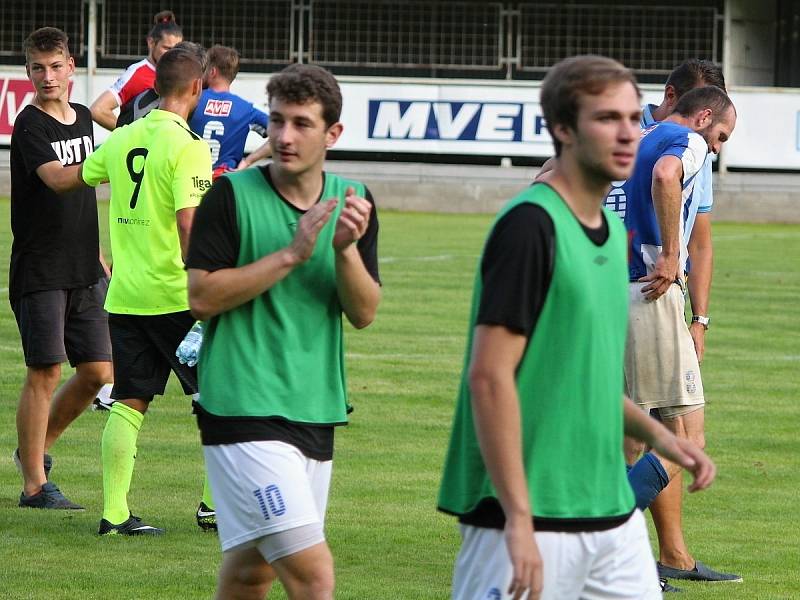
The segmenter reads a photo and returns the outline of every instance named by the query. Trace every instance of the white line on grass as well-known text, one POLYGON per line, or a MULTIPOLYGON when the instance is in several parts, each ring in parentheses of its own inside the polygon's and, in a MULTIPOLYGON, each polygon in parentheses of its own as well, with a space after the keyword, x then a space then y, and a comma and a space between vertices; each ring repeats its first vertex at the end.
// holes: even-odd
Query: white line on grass
POLYGON ((453 260, 455 256, 448 254, 443 255, 413 257, 387 257, 379 258, 379 263, 392 263, 400 261, 429 262, 453 260))
POLYGON ((375 360, 405 360, 418 361, 445 360, 450 360, 454 358, 461 358, 457 354, 450 355, 438 353, 434 356, 430 354, 406 354, 400 353, 378 354, 346 353, 346 358, 356 360, 366 359, 375 360))
POLYGON ((790 232, 757 232, 759 233, 737 234, 722 234, 713 236, 713 241, 732 241, 745 240, 768 239, 794 239, 800 237, 800 233, 790 232))

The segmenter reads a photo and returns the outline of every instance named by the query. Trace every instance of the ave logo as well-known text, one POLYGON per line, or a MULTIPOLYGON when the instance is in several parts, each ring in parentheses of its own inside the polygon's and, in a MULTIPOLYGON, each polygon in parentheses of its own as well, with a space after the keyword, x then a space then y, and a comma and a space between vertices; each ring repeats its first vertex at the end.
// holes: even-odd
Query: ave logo
POLYGON ((230 115, 232 105, 232 101, 228 100, 221 100, 209 99, 202 114, 211 116, 226 117, 230 115))

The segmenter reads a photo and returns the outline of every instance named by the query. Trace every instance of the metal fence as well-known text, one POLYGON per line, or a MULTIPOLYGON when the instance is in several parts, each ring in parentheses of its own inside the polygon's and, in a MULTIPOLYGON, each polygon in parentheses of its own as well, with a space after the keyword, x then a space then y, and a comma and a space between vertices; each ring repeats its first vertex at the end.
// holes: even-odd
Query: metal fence
POLYGON ((613 57, 635 71, 642 73, 667 73, 688 57, 712 60, 716 59, 717 41, 716 11, 714 7, 581 5, 527 3, 520 5, 519 49, 519 68, 527 70, 545 70, 563 58, 577 54, 599 54, 613 57))
POLYGON ((243 63, 268 64, 285 64, 292 61, 292 25, 293 3, 289 0, 227 0, 213 3, 179 0, 168 3, 152 0, 134 2, 112 2, 106 1, 102 18, 100 58, 134 60, 148 54, 146 35, 153 25, 153 15, 164 9, 172 10, 187 39, 209 47, 214 44, 220 44, 236 48, 241 54, 243 63))
POLYGON ((62 27, 71 36, 73 53, 80 58, 86 52, 89 5, 98 6, 98 46, 94 52, 99 66, 117 66, 124 61, 132 62, 147 54, 146 36, 155 13, 168 8, 174 12, 186 38, 207 46, 217 43, 238 48, 245 68, 257 69, 300 61, 373 74, 426 76, 452 73, 480 73, 493 76, 533 78, 566 56, 590 52, 614 57, 641 74, 664 74, 688 56, 719 61, 720 32, 719 1, 698 0, 691 6, 657 6, 584 0, 580 3, 528 2, 486 2, 475 0, 228 0, 213 3, 195 0, 137 0, 0 0, 0 57, 7 61, 20 56, 22 40, 33 28, 47 24, 62 27))
POLYGON ((17 1, 3 0, 0 4, 0 56, 19 57, 24 61, 24 54, 22 48, 25 38, 35 29, 46 26, 58 27, 69 34, 71 54, 80 58, 84 54, 85 44, 84 14, 85 6, 84 0, 25 0, 17 1))
POLYGON ((310 25, 309 56, 310 62, 335 66, 367 67, 420 68, 497 69, 501 64, 501 3, 397 1, 359 1, 317 0, 310 3, 310 25))

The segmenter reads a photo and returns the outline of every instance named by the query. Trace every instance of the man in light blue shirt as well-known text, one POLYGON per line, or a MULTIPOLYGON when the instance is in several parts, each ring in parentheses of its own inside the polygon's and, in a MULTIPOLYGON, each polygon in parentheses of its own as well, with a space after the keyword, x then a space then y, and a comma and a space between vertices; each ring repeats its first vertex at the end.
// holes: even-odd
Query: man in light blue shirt
MULTIPOLYGON (((710 215, 713 204, 711 156, 707 156, 693 180, 694 186, 690 200, 684 205, 682 217, 683 227, 683 246, 688 249, 688 261, 684 270, 692 273, 688 278, 688 289, 693 315, 689 330, 699 363, 703 359, 705 332, 708 326, 708 303, 711 283, 713 251, 712 246, 710 215)), ((663 489, 650 506, 659 541, 660 558, 659 574, 662 578, 691 579, 721 581, 741 581, 740 577, 714 571, 693 558, 686 545, 681 526, 682 486, 680 480, 663 489)), ((677 67, 671 74, 665 86, 664 99, 659 106, 649 104, 644 106, 640 126, 646 130, 670 115, 681 97, 691 89, 710 85, 726 90, 722 70, 709 61, 689 59, 677 67)), ((622 200, 622 209, 626 211, 631 200, 624 195, 621 182, 615 182, 618 187, 613 188, 609 199, 622 200)), ((625 456, 632 466, 642 451, 638 444, 627 443, 625 456)), ((704 444, 704 424, 701 420, 695 431, 698 443, 704 444)), ((635 471, 631 478, 634 488, 641 484, 635 471)), ((665 419, 665 424, 674 430, 675 420, 665 419)), ((664 581, 665 591, 675 591, 664 581)))

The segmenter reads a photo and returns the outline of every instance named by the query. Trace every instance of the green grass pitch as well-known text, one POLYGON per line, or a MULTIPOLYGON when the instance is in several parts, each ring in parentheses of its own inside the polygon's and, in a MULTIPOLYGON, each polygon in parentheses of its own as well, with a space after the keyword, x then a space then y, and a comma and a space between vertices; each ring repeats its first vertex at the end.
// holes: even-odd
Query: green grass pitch
MULTIPOLYGON (((435 511, 438 481, 463 354, 467 311, 476 260, 491 216, 386 213, 381 214, 380 255, 384 297, 377 321, 364 332, 347 331, 348 376, 354 412, 350 426, 339 431, 326 531, 337 563, 337 599, 442 599, 448 597, 452 564, 458 543, 455 521, 435 511)), ((798 390, 800 386, 800 225, 715 224, 716 267, 704 375, 707 398, 707 448, 719 466, 718 479, 709 491, 686 497, 685 531, 694 555, 712 566, 744 575, 744 584, 685 584, 685 599, 786 599, 800 597, 800 518, 798 514, 798 390)), ((15 409, 24 369, 17 329, 7 301, 7 262, 11 243, 8 200, 0 200, 0 290, 0 552, 0 597, 7 599, 208 599, 213 593, 220 554, 216 536, 201 533, 193 521, 202 486, 201 451, 189 404, 172 381, 166 396, 155 401, 142 429, 130 502, 133 511, 169 531, 160 539, 101 539, 96 535, 102 504, 99 442, 107 414, 88 412, 79 418, 54 447, 53 479, 70 497, 88 507, 84 513, 41 512, 16 508, 21 483, 10 457, 16 444, 15 409)), ((277 585, 272 597, 285 597, 277 585)))

